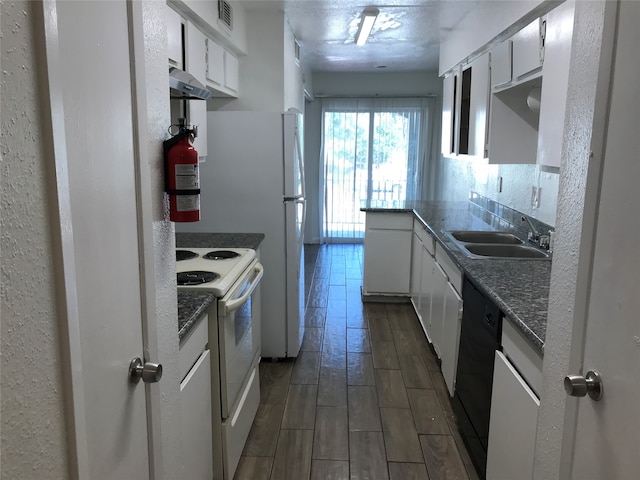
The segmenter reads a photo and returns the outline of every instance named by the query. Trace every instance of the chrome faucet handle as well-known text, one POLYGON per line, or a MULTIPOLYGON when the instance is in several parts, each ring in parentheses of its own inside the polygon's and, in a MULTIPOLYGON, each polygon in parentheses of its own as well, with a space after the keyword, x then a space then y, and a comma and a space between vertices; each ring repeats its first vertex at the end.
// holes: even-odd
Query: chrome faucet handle
POLYGON ((538 242, 538 243, 541 248, 549 250, 550 246, 550 235, 544 234, 540 236, 538 242))
POLYGON ((522 221, 527 223, 529 227, 530 231, 528 233, 528 240, 534 242, 539 242, 540 238, 540 234, 534 226, 530 219, 526 216, 522 214, 521 219, 522 221))

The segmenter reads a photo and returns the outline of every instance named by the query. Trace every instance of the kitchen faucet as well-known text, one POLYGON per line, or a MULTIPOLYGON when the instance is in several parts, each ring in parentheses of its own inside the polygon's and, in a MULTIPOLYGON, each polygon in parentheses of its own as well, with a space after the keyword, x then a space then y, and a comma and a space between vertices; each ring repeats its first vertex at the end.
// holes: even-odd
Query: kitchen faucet
POLYGON ((530 231, 528 233, 528 240, 535 243, 542 248, 549 249, 550 245, 550 235, 541 235, 527 216, 522 215, 521 218, 522 221, 527 223, 529 227, 530 231))
POLYGON ((528 233, 528 239, 532 241, 538 241, 540 237, 539 233, 529 218, 523 215, 522 214, 521 219, 521 220, 527 222, 530 229, 528 233))

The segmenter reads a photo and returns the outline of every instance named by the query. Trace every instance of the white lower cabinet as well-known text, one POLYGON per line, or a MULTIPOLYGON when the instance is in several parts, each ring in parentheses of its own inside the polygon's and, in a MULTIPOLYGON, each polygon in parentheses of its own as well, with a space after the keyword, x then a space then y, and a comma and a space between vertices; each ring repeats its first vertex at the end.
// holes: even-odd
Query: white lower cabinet
POLYGON ((441 370, 450 395, 454 395, 457 366, 458 352, 463 307, 462 298, 456 290, 452 283, 447 283, 447 287, 445 295, 445 303, 442 334, 441 361, 441 370))
POLYGON ((411 255, 413 222, 413 213, 383 213, 369 212, 366 216, 366 223, 364 247, 364 264, 363 295, 381 295, 410 296, 410 288, 411 255))
POLYGON ((436 261, 435 265, 432 285, 433 285, 431 296, 432 300, 431 309, 431 341, 437 356, 441 358, 442 354, 444 319, 446 298, 448 287, 448 279, 446 273, 436 261))
POLYGON ((184 478, 196 480, 211 480, 213 476, 212 453, 212 421, 211 398, 211 371, 210 350, 205 350, 191 369, 180 385, 180 400, 182 417, 181 421, 184 470, 184 478))
POLYGON ((435 265, 435 259, 423 245, 422 249, 421 260, 422 265, 421 270, 420 310, 420 315, 424 331, 425 330, 428 340, 432 343, 433 334, 431 321, 432 315, 432 298, 434 285, 435 265))
POLYGON ((179 351, 179 368, 181 381, 180 390, 181 433, 184 468, 184 478, 196 480, 204 479, 211 480, 213 476, 213 452, 211 394, 211 351, 206 348, 208 336, 208 315, 204 314, 185 339, 181 341, 179 351))
POLYGON ((486 480, 528 479, 532 478, 538 411, 540 403, 538 398, 520 375, 516 369, 502 352, 496 351, 495 359, 488 446, 486 480))
POLYGON ((410 293, 411 301, 418 317, 422 324, 421 305, 421 292, 422 270, 422 255, 423 245, 415 231, 412 236, 411 259, 411 268, 410 293))

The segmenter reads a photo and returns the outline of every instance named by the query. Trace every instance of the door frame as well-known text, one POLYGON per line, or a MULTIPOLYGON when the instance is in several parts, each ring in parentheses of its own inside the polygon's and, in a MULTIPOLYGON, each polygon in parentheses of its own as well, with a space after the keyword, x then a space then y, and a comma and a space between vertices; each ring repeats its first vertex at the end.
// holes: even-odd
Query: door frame
MULTIPOLYGON (((55 193, 52 230, 56 264, 56 282, 61 290, 59 307, 61 336, 60 340, 63 362, 62 369, 65 380, 65 389, 70 477, 76 479, 90 479, 90 465, 87 444, 87 426, 85 420, 85 405, 80 332, 80 322, 77 299, 74 244, 65 132, 63 87, 58 38, 57 7, 55 0, 43 1, 41 24, 43 35, 46 78, 43 100, 49 104, 50 117, 46 119, 48 130, 45 137, 53 157, 55 182, 55 193)), ((143 3, 138 1, 126 0, 129 26, 133 108, 134 148, 140 267, 141 318, 144 361, 160 359, 156 308, 155 285, 151 173, 145 161, 149 157, 147 125, 147 103, 145 77, 145 42, 143 24, 143 3)), ((160 413, 161 405, 161 392, 158 387, 144 384, 147 407, 147 428, 150 478, 162 478, 160 413)))
POLYGON ((543 370, 543 387, 538 421, 533 479, 543 480, 566 478, 570 475, 575 441, 578 400, 565 394, 562 380, 566 374, 581 372, 584 350, 599 198, 609 106, 610 89, 617 22, 618 0, 590 2, 575 1, 574 27, 569 78, 567 108, 565 114, 556 228, 557 233, 552 268, 543 370))

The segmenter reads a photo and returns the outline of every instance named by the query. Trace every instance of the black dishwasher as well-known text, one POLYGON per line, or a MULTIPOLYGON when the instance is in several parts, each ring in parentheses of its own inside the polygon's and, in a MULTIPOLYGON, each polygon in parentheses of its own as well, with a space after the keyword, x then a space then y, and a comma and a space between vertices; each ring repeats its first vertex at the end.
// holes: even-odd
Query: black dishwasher
POLYGON ((481 478, 485 477, 491 400, 495 351, 501 349, 502 314, 496 305, 489 299, 470 281, 465 278, 462 291, 463 305, 455 394, 453 405, 460 432, 481 478))

